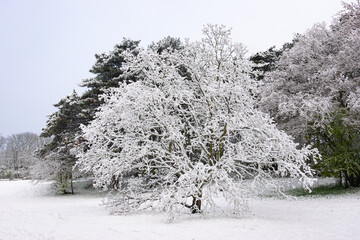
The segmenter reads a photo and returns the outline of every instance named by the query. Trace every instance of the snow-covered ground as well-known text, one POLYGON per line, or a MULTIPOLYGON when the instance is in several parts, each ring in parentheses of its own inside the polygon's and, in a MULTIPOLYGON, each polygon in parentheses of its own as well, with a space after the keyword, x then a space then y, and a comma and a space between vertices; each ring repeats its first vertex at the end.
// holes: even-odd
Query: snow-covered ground
POLYGON ((269 198, 255 199, 250 202, 251 211, 240 218, 212 217, 205 218, 189 215, 169 224, 165 222, 166 218, 165 214, 139 214, 127 216, 110 216, 102 204, 102 195, 89 191, 84 191, 73 196, 62 196, 56 195, 52 192, 48 183, 34 185, 29 181, 0 181, 0 240, 22 239, 33 240, 71 240, 97 240, 118 239, 131 240, 142 239, 146 240, 199 239, 213 240, 249 239, 253 240, 260 239, 295 240, 318 239, 335 240, 360 239, 360 193, 339 196, 315 197, 300 198, 292 200, 269 198))

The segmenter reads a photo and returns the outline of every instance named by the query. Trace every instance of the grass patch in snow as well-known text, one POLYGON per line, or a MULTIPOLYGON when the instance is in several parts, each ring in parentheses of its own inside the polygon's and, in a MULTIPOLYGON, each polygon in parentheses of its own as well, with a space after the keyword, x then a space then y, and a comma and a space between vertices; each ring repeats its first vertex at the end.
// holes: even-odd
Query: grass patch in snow
POLYGON ((299 197, 304 196, 319 196, 334 195, 349 194, 358 193, 360 190, 360 188, 356 188, 352 187, 347 188, 334 184, 330 184, 332 185, 323 185, 314 187, 313 186, 311 194, 302 188, 297 188, 286 191, 288 195, 293 196, 299 197))

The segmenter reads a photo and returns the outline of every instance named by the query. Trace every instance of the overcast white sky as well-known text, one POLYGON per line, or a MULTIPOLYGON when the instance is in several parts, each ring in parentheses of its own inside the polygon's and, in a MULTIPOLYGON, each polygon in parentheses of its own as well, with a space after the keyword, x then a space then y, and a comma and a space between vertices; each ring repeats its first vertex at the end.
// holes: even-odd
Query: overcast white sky
POLYGON ((46 123, 47 115, 56 110, 52 105, 74 90, 82 91, 77 85, 85 78, 91 77, 89 70, 95 61, 94 54, 109 51, 125 37, 141 41, 144 47, 153 41, 157 41, 167 36, 186 38, 193 40, 201 40, 201 31, 204 24, 223 24, 233 29, 232 36, 234 41, 244 43, 248 48, 249 54, 265 50, 274 45, 279 47, 292 39, 294 33, 303 33, 315 23, 324 21, 330 24, 332 16, 342 9, 341 0, 180 0, 71 0, 0 0, 0 134, 4 136, 29 131, 39 134, 46 123))

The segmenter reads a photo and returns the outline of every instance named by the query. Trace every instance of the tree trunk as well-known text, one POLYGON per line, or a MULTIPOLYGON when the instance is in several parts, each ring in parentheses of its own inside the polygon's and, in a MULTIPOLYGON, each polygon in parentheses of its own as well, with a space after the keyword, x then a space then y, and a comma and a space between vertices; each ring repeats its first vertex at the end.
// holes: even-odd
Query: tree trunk
POLYGON ((344 180, 345 188, 348 188, 349 186, 349 178, 348 174, 346 170, 343 170, 344 180))
POLYGON ((198 196, 198 198, 194 198, 194 199, 192 210, 192 214, 201 213, 201 208, 202 202, 201 197, 202 199, 202 193, 199 193, 198 196))
POLYGON ((360 177, 357 175, 353 176, 349 176, 348 179, 349 177, 349 183, 351 187, 359 187, 360 183, 360 177))
POLYGON ((114 190, 118 190, 119 184, 119 178, 118 178, 114 176, 112 176, 111 183, 110 184, 113 189, 114 190))
POLYGON ((354 178, 356 179, 355 186, 355 187, 359 187, 360 185, 360 174, 359 174, 354 178))
POLYGON ((353 187, 355 186, 355 180, 353 176, 348 176, 349 184, 352 188, 353 187))
POLYGON ((200 213, 201 211, 201 199, 197 199, 196 201, 195 199, 195 204, 193 208, 192 209, 192 214, 200 213))
POLYGON ((341 188, 342 186, 342 171, 339 172, 339 177, 337 181, 337 183, 341 188))
POLYGON ((70 180, 71 194, 74 194, 73 183, 72 171, 71 173, 70 171, 70 180))

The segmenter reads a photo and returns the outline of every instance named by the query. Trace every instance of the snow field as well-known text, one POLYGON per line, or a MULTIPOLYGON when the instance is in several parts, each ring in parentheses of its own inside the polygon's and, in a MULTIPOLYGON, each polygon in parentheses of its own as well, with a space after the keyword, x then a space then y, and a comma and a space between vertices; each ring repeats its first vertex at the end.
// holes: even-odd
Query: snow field
POLYGON ((101 206, 103 195, 88 191, 83 191, 73 196, 62 196, 53 194, 49 183, 43 183, 34 185, 29 181, 0 181, 0 240, 21 240, 25 239, 34 240, 53 240, 132 239, 156 240, 183 239, 195 240, 242 239, 285 239, 340 240, 360 239, 360 230, 359 226, 360 214, 360 193, 339 196, 298 198, 298 199, 255 198, 250 201, 250 211, 240 218, 216 217, 206 216, 184 215, 171 224, 166 223, 166 215, 161 213, 145 214, 137 214, 125 216, 115 216, 109 215, 105 207, 101 206))

